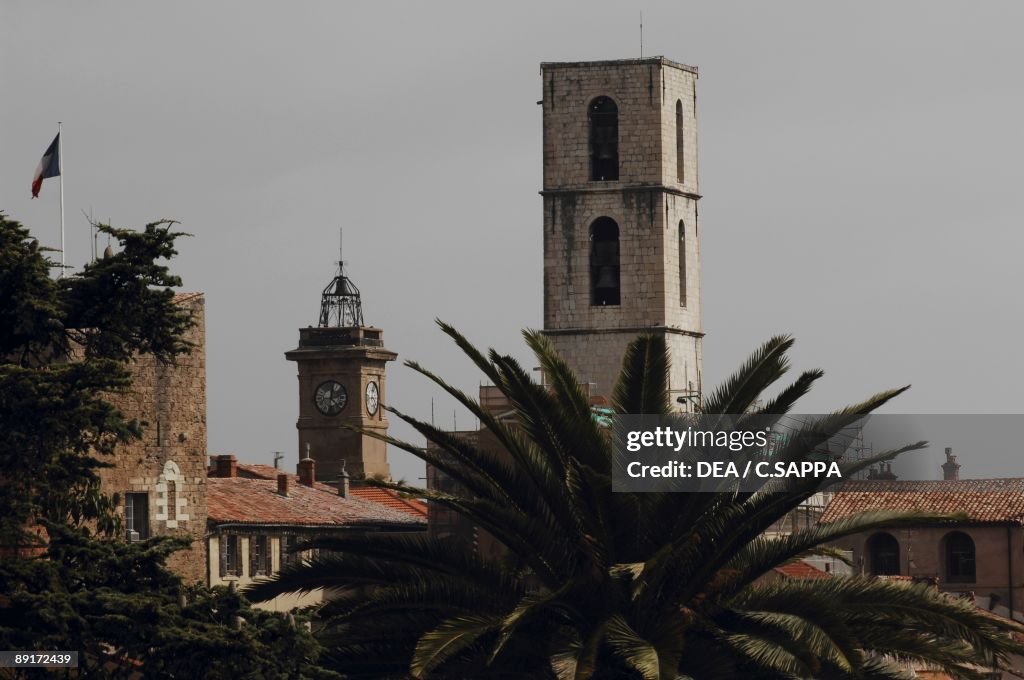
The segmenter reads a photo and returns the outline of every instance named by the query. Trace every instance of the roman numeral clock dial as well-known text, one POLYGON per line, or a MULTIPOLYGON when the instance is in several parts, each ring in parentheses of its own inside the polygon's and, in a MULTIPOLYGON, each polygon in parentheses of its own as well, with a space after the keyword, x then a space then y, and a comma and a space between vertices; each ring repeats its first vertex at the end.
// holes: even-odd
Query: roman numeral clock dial
POLYGON ((379 391, 376 382, 371 381, 367 384, 365 397, 367 413, 371 416, 374 416, 377 412, 379 404, 379 391))
POLYGON ((333 380, 322 382, 316 389, 314 395, 314 401, 317 408, 323 415, 330 416, 336 415, 343 410, 347 402, 347 392, 344 386, 333 380))

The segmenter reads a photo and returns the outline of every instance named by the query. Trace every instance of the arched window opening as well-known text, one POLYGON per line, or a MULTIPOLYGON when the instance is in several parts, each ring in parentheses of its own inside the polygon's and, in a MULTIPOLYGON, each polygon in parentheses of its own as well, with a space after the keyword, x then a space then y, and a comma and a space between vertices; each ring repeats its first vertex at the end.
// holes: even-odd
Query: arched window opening
POLYGON ((591 304, 597 306, 620 305, 619 229, 615 221, 605 216, 595 221, 590 227, 590 238, 591 242, 590 261, 591 304))
POLYGON ((684 182, 685 174, 684 164, 685 156, 683 106, 681 100, 677 100, 676 107, 676 125, 675 129, 676 139, 676 162, 677 178, 680 183, 684 182))
POLYGON ((952 532, 945 537, 945 557, 947 582, 954 583, 974 583, 976 578, 975 546, 973 540, 966 534, 962 532, 952 532))
POLYGON ((685 307, 687 302, 686 260, 685 233, 685 223, 680 219, 678 226, 678 252, 679 292, 680 305, 685 307))
POLYGON ((167 488, 166 496, 167 506, 167 520, 176 520, 177 501, 176 488, 176 481, 167 481, 167 488))
POLYGON ((891 535, 887 533, 877 533, 868 540, 868 550, 870 562, 870 573, 876 576, 891 575, 900 575, 900 561, 899 556, 900 550, 898 541, 891 535))
POLYGON ((602 96, 593 100, 589 107, 591 177, 591 181, 607 181, 618 180, 619 176, 618 145, 618 119, 617 106, 612 99, 602 96))

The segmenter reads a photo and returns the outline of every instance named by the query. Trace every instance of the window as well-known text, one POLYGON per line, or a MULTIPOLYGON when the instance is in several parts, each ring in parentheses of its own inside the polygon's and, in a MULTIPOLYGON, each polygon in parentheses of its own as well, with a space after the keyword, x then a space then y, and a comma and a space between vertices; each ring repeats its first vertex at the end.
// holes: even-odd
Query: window
POLYGON ((591 181, 607 181, 618 180, 619 176, 618 147, 618 119, 617 106, 612 99, 602 96, 593 100, 589 106, 591 176, 591 181))
POLYGON ((891 535, 887 533, 877 533, 868 540, 868 548, 870 563, 870 571, 872 575, 900 575, 900 550, 898 541, 891 535))
POLYGON ((168 481, 167 484, 166 498, 167 506, 167 520, 176 520, 177 516, 176 514, 177 508, 176 481, 168 481))
POLYGON ((686 306, 687 281, 686 280, 686 259, 685 236, 685 223, 680 219, 678 226, 678 252, 679 292, 680 306, 686 306))
POLYGON ((297 552, 290 552, 292 548, 300 542, 298 537, 292 534, 286 534, 281 536, 280 545, 280 564, 282 568, 289 565, 301 563, 302 557, 301 553, 297 552))
POLYGON ((251 577, 269 575, 272 571, 271 557, 269 548, 270 544, 269 536, 265 535, 251 536, 249 541, 250 573, 251 577))
POLYGON ((591 243, 590 262, 591 304, 597 306, 620 305, 619 229, 615 221, 605 216, 595 221, 590 227, 590 239, 591 243))
POLYGON ((679 182, 684 182, 684 163, 685 157, 683 111, 683 106, 680 99, 676 101, 676 125, 675 129, 676 139, 676 162, 677 178, 679 182))
POLYGON ((947 582, 952 583, 973 583, 976 578, 975 547, 973 540, 966 534, 962 532, 952 532, 944 538, 947 582))
POLYGON ((125 524, 127 540, 132 542, 149 538, 148 493, 125 493, 125 524))
POLYGON ((241 576, 241 561, 240 540, 238 535, 231 534, 219 536, 220 568, 220 576, 241 576))

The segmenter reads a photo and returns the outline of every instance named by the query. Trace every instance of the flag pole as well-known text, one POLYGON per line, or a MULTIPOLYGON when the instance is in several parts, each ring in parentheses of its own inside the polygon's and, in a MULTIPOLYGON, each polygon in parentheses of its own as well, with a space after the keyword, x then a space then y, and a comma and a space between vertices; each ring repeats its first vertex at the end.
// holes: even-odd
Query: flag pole
POLYGON ((62 154, 63 144, 63 140, 60 138, 62 130, 62 122, 58 121, 58 168, 60 172, 60 205, 59 209, 60 223, 61 251, 61 268, 59 278, 64 277, 65 259, 65 237, 64 214, 64 188, 63 184, 64 171, 62 154))

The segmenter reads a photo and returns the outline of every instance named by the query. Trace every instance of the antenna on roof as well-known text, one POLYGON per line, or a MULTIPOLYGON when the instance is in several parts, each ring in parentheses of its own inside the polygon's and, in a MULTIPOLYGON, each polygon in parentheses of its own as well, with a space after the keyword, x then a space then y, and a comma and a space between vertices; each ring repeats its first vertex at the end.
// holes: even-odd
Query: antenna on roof
POLYGON ((643 17, 642 10, 640 10, 640 58, 643 59, 643 17))

